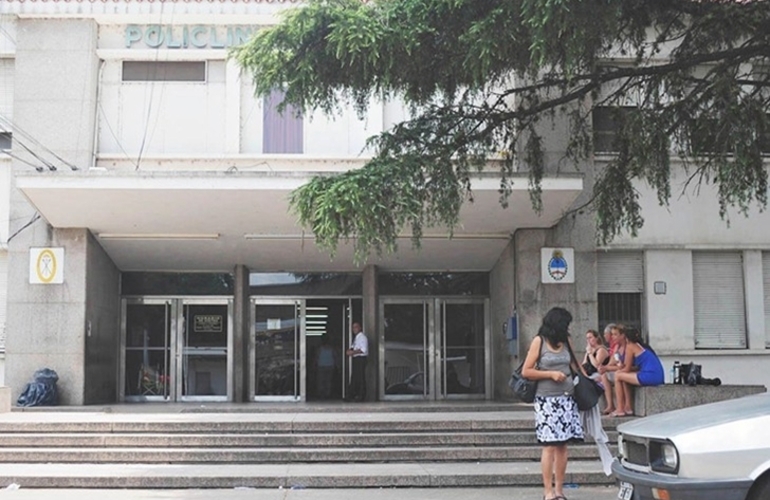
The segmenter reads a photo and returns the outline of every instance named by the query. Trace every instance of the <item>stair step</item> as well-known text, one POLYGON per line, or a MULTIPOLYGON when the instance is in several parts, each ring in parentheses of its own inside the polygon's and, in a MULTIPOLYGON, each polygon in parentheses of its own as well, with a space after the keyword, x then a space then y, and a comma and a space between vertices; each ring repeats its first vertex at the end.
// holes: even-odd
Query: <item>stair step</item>
MULTIPOLYGON (((207 464, 203 465, 187 464, 0 464, 0 484, 17 483, 23 488, 234 488, 241 487, 264 488, 292 488, 437 487, 468 486, 534 486, 542 484, 540 463, 534 462, 455 463, 320 464, 207 464)), ((583 485, 612 485, 615 481, 603 473, 599 462, 569 461, 565 482, 583 485)))
MULTIPOLYGON (((532 430, 509 432, 445 433, 435 433, 317 434, 312 433, 290 434, 274 434, 270 433, 250 434, 202 434, 116 433, 12 433, 0 434, 0 449, 8 447, 177 447, 257 447, 267 448, 290 447, 323 447, 360 446, 369 447, 402 446, 418 447, 425 446, 465 446, 505 446, 530 445, 538 443, 532 430)), ((607 433, 611 441, 617 441, 617 432, 607 433)))
MULTIPOLYGON (((87 463, 91 462, 106 463, 276 463, 298 462, 302 463, 323 462, 383 462, 404 461, 427 462, 470 461, 531 461, 540 459, 541 449, 537 446, 520 447, 474 447, 408 448, 295 448, 273 449, 250 448, 230 449, 196 448, 79 448, 4 448, 0 454, 0 462, 13 463, 87 463)), ((597 449, 594 445, 574 445, 570 449, 570 458, 595 460, 599 457, 597 449)))

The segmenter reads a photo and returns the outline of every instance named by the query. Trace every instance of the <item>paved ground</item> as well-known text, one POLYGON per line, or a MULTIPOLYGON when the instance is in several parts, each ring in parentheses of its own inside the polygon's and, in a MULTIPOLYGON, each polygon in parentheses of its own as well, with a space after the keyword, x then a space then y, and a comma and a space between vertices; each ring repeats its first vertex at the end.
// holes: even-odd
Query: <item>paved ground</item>
MULTIPOLYGON (((443 488, 429 489, 409 488, 387 489, 301 489, 297 490, 275 489, 187 490, 80 490, 72 489, 42 490, 26 489, 22 488, 12 491, 0 490, 0 498, 12 500, 176 500, 182 499, 189 500, 360 500, 364 498, 368 500, 542 500, 542 492, 541 488, 443 488)), ((564 490, 570 500, 617 500, 617 489, 610 487, 577 487, 564 490)))

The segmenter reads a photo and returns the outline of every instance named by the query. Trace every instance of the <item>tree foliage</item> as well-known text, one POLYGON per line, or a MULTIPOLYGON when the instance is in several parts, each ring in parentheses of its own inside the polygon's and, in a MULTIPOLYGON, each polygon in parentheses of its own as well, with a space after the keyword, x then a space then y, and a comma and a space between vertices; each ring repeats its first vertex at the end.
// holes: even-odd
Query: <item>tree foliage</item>
POLYGON ((396 238, 407 228, 417 243, 425 227, 435 226, 455 227, 461 205, 472 198, 470 177, 489 164, 489 157, 499 158, 501 202, 505 203, 514 171, 528 171, 532 202, 539 209, 541 180, 550 167, 545 164, 543 122, 556 119, 570 123, 567 156, 577 165, 592 154, 591 116, 595 107, 614 109, 614 154, 597 176, 591 201, 597 217, 599 239, 606 243, 625 230, 633 234, 644 225, 634 181, 643 181, 657 192, 660 204, 668 204, 671 194, 671 156, 680 157, 691 182, 716 184, 723 218, 732 205, 745 212, 755 203, 764 208, 767 202, 767 173, 762 154, 770 151, 770 4, 765 0, 489 0, 310 0, 304 7, 288 11, 278 25, 259 31, 249 43, 234 50, 233 55, 253 76, 256 95, 263 95, 278 87, 285 88, 285 104, 332 113, 351 103, 362 115, 373 98, 402 100, 410 107, 412 118, 369 140, 375 155, 362 169, 316 178, 293 193, 292 203, 302 223, 313 230, 318 242, 333 251, 339 241, 354 238, 358 256, 395 249, 396 238))

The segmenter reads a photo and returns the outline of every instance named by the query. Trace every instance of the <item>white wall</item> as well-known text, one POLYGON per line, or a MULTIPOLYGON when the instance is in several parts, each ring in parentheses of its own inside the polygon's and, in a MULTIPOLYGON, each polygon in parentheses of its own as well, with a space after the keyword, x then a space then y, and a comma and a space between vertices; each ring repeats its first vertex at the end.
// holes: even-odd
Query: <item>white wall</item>
POLYGON ((694 349, 694 315, 692 253, 688 250, 649 250, 644 253, 645 289, 647 319, 646 323, 651 345, 659 352, 674 352, 694 349), (654 294, 654 284, 657 280, 666 283, 666 293, 659 295, 654 294))
POLYGON ((670 370, 675 360, 685 363, 694 362, 703 365, 703 376, 709 378, 719 377, 724 384, 760 384, 770 388, 770 372, 767 368, 770 358, 770 350, 765 348, 764 307, 764 291, 762 281, 762 252, 749 250, 743 252, 747 326, 749 348, 744 350, 695 350, 694 345, 694 299, 692 261, 692 250, 646 250, 645 255, 645 300, 646 320, 650 344, 660 356, 666 370, 667 382, 670 377, 670 370), (656 281, 666 282, 666 294, 654 294, 654 285, 656 281))
POLYGON ((702 185, 697 193, 695 186, 684 188, 685 176, 681 168, 672 165, 672 174, 671 185, 672 197, 670 207, 662 207, 658 204, 656 193, 642 182, 636 182, 635 187, 640 191, 640 202, 645 223, 635 239, 625 233, 612 241, 611 248, 630 247, 651 247, 676 246, 680 248, 770 249, 770 211, 761 212, 756 208, 751 208, 748 218, 732 208, 728 213, 730 225, 720 219, 717 192, 713 185, 702 185))
POLYGON ((122 60, 109 60, 104 63, 101 76, 99 126, 99 154, 121 154, 149 156, 161 154, 193 155, 198 154, 222 154, 225 150, 226 115, 225 96, 225 62, 218 60, 207 61, 207 82, 121 82, 122 60))
POLYGON ((717 353, 713 351, 704 351, 700 352, 689 352, 672 355, 660 355, 663 364, 667 383, 671 381, 671 371, 674 361, 678 361, 683 364, 694 362, 702 365, 702 376, 708 378, 719 378, 723 384, 744 385, 762 385, 770 390, 770 372, 767 368, 770 361, 767 356, 752 354, 747 351, 736 353, 729 352, 717 353))

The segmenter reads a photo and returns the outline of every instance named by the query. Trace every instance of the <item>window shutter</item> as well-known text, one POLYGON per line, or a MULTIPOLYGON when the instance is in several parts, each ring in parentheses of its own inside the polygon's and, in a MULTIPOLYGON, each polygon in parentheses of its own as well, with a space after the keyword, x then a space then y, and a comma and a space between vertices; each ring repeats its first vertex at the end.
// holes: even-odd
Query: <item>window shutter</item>
POLYGON ((765 286, 765 342, 765 347, 770 348, 770 252, 762 252, 762 282, 765 286))
POLYGON ((265 96, 264 101, 263 130, 263 154, 301 154, 303 150, 303 119, 295 106, 287 105, 281 114, 277 108, 283 100, 284 92, 280 90, 275 90, 269 95, 265 96))
POLYGON ((695 326, 695 348, 700 349, 738 349, 747 347, 743 269, 742 252, 693 252, 693 271, 695 326))
POLYGON ((604 252, 597 255, 597 271, 598 293, 642 293, 644 289, 643 252, 604 252))

